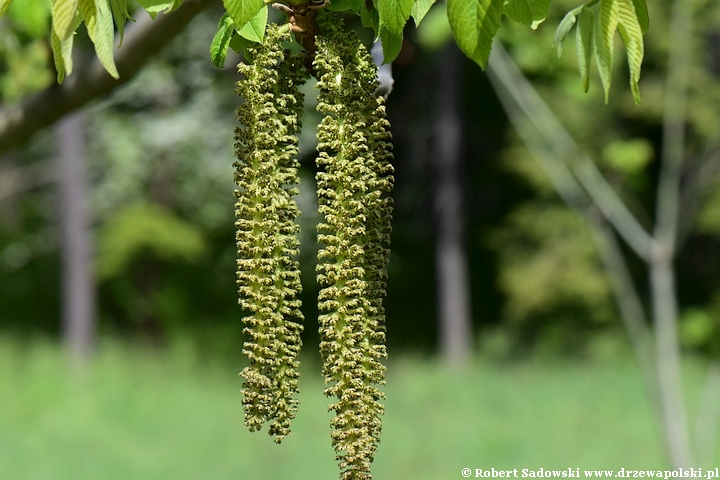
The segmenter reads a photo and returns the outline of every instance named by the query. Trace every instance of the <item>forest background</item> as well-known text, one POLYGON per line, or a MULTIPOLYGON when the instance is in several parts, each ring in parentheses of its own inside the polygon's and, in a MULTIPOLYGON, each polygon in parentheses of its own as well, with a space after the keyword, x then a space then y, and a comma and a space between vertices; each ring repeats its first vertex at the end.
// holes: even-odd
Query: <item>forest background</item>
MULTIPOLYGON (((208 48, 222 11, 212 5, 199 15, 130 82, 53 127, 43 130, 0 159, 0 454, 0 478, 200 478, 331 478, 335 469, 327 436, 329 416, 323 414, 316 329, 314 131, 305 127, 301 141, 301 216, 305 323, 301 407, 293 438, 278 448, 262 435, 244 432, 239 402, 242 326, 236 299, 232 161, 237 56, 230 56, 221 70, 209 63, 208 48), (82 157, 80 191, 88 207, 93 283, 88 318, 96 319, 91 360, 79 378, 65 362, 60 345, 68 339, 68 322, 63 323, 63 284, 68 282, 63 235, 67 235, 67 192, 63 194, 63 140, 75 134, 82 157)), ((637 368, 607 268, 587 217, 570 207, 538 163, 538 151, 512 124, 486 73, 455 50, 440 3, 432 9, 418 30, 408 28, 401 53, 393 64, 394 88, 387 102, 394 138, 396 179, 394 225, 386 306, 389 358, 385 432, 374 470, 378 478, 459 478, 461 468, 658 468, 668 465, 661 433, 637 368), (448 342, 448 323, 465 327, 464 344, 448 342)), ((714 466, 719 386, 714 362, 720 351, 720 192, 717 188, 720 138, 720 12, 713 2, 689 2, 692 36, 673 38, 667 2, 652 3, 639 106, 634 104, 622 62, 617 62, 608 106, 596 77, 586 95, 578 78, 574 49, 568 47, 560 59, 552 48, 555 27, 574 2, 554 2, 549 18, 535 30, 503 21, 498 40, 641 225, 650 228, 655 213, 663 145, 664 92, 670 46, 680 44, 690 51, 681 206, 682 236, 674 265, 691 425, 701 467, 714 466)), ((50 10, 40 1, 15 2, 0 25, 2 107, 8 109, 55 82, 47 36, 50 10)), ((646 267, 626 246, 619 246, 643 306, 652 304, 646 267)), ((79 72, 93 48, 82 30, 77 40, 79 72)), ((311 84, 303 124, 317 124, 311 84)), ((357 26, 369 48, 372 33, 357 26)))

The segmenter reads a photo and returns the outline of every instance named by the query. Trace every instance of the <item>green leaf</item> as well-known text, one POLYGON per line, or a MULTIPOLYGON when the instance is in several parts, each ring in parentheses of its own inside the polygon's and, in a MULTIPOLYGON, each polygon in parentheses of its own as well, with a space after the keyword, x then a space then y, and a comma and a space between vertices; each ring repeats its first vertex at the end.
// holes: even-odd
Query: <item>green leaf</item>
POLYGON ((404 27, 410 17, 413 7, 414 0, 378 0, 376 4, 381 24, 385 26, 389 32, 402 37, 404 27))
POLYGON ((618 5, 617 0, 600 0, 595 29, 595 57, 604 90, 605 104, 609 99, 609 93, 612 77, 613 55, 613 42, 614 36, 618 23, 618 5))
POLYGON ((230 41, 234 32, 234 25, 231 19, 227 13, 225 13, 220 20, 216 33, 212 41, 210 49, 210 56, 213 64, 220 68, 224 67, 225 60, 230 41))
POLYGON ((330 4, 324 7, 331 11, 349 11, 355 13, 359 13, 360 9, 364 4, 364 0, 331 0, 330 4))
POLYGON ((122 46, 124 35, 124 27, 127 19, 133 20, 128 11, 127 0, 110 0, 110 4, 114 20, 118 30, 119 34, 119 43, 118 47, 122 46))
POLYGON ((243 26, 251 20, 265 5, 264 0, 223 0, 223 3, 227 12, 230 16, 236 26, 243 26))
POLYGON ((363 5, 360 10, 360 14, 362 25, 366 28, 372 28, 375 34, 376 38, 379 37, 380 22, 378 12, 377 10, 373 8, 369 10, 367 9, 366 5, 363 5))
POLYGON ((636 104, 640 104, 639 82, 642 62, 644 54, 644 47, 642 29, 635 11, 632 0, 616 0, 618 7, 618 31, 625 46, 630 74, 630 84, 632 93, 636 104))
POLYGON ((435 2, 435 0, 415 0, 412 10, 411 14, 413 18, 415 24, 417 28, 435 2))
POLYGON ((259 10, 255 16, 250 19, 247 23, 242 26, 238 33, 243 37, 253 42, 262 43, 264 38, 265 29, 268 17, 268 7, 266 6, 259 10))
POLYGON ((1 17, 5 14, 9 7, 12 1, 13 0, 0 0, 0 17, 1 17))
POLYGON ((524 25, 529 26, 536 22, 540 22, 544 20, 549 12, 550 0, 507 0, 504 5, 504 13, 510 18, 524 25))
POLYGON ((108 0, 79 0, 78 4, 81 14, 84 18, 89 36, 95 46, 95 50, 99 60, 111 76, 117 79, 119 76, 113 59, 114 33, 113 22, 108 0))
POLYGON ((589 75, 594 45, 595 15, 595 11, 590 8, 582 8, 577 24, 576 37, 576 43, 578 66, 580 72, 582 85, 585 92, 589 91, 589 75))
POLYGON ((232 48, 236 53, 240 53, 252 43, 248 40, 238 34, 234 32, 231 37, 229 44, 230 48, 232 48))
POLYGON ((492 44, 493 39, 499 27, 503 8, 503 0, 448 0, 448 17, 450 25, 458 45, 463 52, 482 67, 486 68, 492 44))
POLYGON ((647 33, 649 26, 649 17, 646 0, 632 0, 632 1, 638 21, 641 27, 643 35, 647 33))
POLYGON ((558 57, 561 57, 563 52, 563 44, 564 40, 573 26, 575 25, 578 16, 584 7, 582 5, 570 11, 569 11, 560 22, 555 32, 552 45, 552 48, 556 50, 558 57))
POLYGON ((71 74, 73 65, 72 60, 72 50, 74 35, 70 35, 68 39, 64 40, 60 39, 53 28, 51 31, 51 43, 57 75, 57 81, 61 84, 67 75, 71 74))
POLYGON ((380 37, 383 49, 383 64, 391 63, 397 57, 401 50, 403 41, 402 35, 396 35, 383 26, 380 26, 380 37))
POLYGON ((52 26, 53 30, 59 39, 65 40, 74 34, 74 29, 71 29, 76 12, 78 8, 78 0, 54 0, 51 8, 52 16, 52 26))
POLYGON ((157 13, 164 11, 169 10, 174 6, 174 2, 171 0, 137 0, 137 3, 146 10, 153 20, 156 17, 157 13))

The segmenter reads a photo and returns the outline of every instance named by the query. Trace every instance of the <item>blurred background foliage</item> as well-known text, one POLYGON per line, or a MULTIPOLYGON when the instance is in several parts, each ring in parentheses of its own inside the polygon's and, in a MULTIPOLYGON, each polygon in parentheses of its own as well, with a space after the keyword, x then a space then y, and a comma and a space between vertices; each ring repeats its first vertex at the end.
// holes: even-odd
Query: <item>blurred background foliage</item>
MULTIPOLYGON (((95 240, 100 334, 144 337, 161 345, 178 336, 193 338, 210 351, 236 356, 242 339, 234 282, 232 143, 235 107, 241 102, 230 86, 239 79, 232 65, 241 59, 229 57, 226 69, 216 69, 206 57, 218 11, 202 15, 134 81, 88 109, 88 154, 92 176, 91 202, 95 240)), ((502 329, 511 355, 530 351, 543 343, 563 354, 582 355, 596 336, 622 337, 621 325, 601 263, 584 220, 566 206, 511 128, 483 72, 463 59, 463 103, 465 207, 474 332, 478 339, 502 329)), ((633 105, 625 64, 617 61, 610 104, 604 107, 597 77, 586 95, 582 91, 573 48, 566 48, 560 59, 551 48, 555 24, 576 3, 564 0, 553 3, 550 17, 534 32, 507 20, 499 37, 572 135, 591 156, 635 215, 648 227, 653 210, 662 122, 664 69, 668 45, 665 2, 654 2, 641 86, 642 104, 633 105)), ((435 295, 432 144, 433 103, 427 97, 439 80, 438 59, 450 37, 442 4, 437 4, 417 31, 412 29, 394 68, 396 87, 387 104, 396 146, 396 210, 387 304, 390 351, 396 348, 432 352, 437 342, 435 295)), ((58 254, 56 192, 49 184, 0 201, 0 303, 3 307, 0 330, 58 335, 58 254)), ((720 346, 720 253, 720 201, 714 176, 706 175, 686 200, 688 227, 677 263, 683 334, 688 349, 713 356, 720 346)), ((712 2, 700 3, 697 9, 688 126, 688 157, 683 175, 690 182, 720 145, 720 11, 712 2)), ((51 83, 54 77, 45 33, 49 24, 48 6, 40 0, 15 2, 0 24, 0 94, 7 105, 51 83)), ((303 249, 302 260, 307 342, 316 343, 314 260, 314 125, 318 121, 310 82, 301 144, 303 249)), ((48 170, 55 146, 50 133, 41 133, 4 163, 15 167, 43 162, 48 170)), ((632 270, 642 295, 648 290, 641 264, 632 270)), ((92 55, 87 39, 78 34, 82 55, 92 55)))

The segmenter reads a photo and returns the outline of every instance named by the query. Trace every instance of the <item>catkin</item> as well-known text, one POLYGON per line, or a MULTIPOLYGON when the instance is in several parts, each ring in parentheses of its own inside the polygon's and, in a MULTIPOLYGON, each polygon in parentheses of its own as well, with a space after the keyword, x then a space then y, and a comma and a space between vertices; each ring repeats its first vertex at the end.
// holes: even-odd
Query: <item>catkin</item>
POLYGON ((354 32, 345 32, 338 17, 323 12, 317 16, 322 35, 316 39, 318 49, 314 64, 318 79, 318 109, 324 116, 318 127, 317 175, 319 210, 325 221, 318 225, 318 241, 323 245, 319 252, 318 279, 321 289, 319 296, 321 352, 326 385, 325 394, 337 398, 328 408, 334 412, 331 437, 343 479, 371 479, 370 469, 381 433, 384 394, 378 387, 385 384, 382 360, 386 358, 383 298, 385 294, 386 268, 389 252, 391 201, 386 195, 392 189, 391 138, 382 98, 376 97, 376 66, 354 32))
POLYGON ((238 68, 245 78, 238 83, 237 92, 246 100, 236 111, 240 123, 235 132, 236 229, 237 259, 237 280, 240 304, 247 314, 244 318, 246 340, 243 350, 251 362, 240 374, 244 379, 242 392, 246 426, 252 431, 258 431, 266 422, 270 422, 269 431, 277 443, 290 434, 290 424, 297 411, 298 376, 301 324, 303 318, 298 297, 301 287, 298 263, 294 258, 298 253, 298 226, 295 222, 299 212, 294 196, 298 193, 298 136, 301 127, 300 116, 303 106, 303 96, 298 87, 308 75, 301 61, 283 48, 282 42, 291 40, 289 34, 272 24, 267 29, 263 44, 247 49, 248 64, 240 64, 238 68))

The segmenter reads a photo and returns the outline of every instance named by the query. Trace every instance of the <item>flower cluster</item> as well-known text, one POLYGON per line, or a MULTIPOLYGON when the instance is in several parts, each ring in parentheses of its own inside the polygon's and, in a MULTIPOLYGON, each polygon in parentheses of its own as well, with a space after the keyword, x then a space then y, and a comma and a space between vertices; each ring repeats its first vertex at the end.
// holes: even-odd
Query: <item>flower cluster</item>
POLYGON ((321 350, 327 395, 338 399, 328 408, 334 411, 332 440, 344 479, 370 478, 370 466, 380 437, 384 407, 379 401, 385 396, 378 386, 384 385, 384 366, 381 362, 386 356, 383 300, 385 295, 386 267, 388 259, 392 203, 387 194, 392 189, 391 138, 382 98, 376 97, 376 66, 354 32, 344 32, 340 19, 330 14, 318 14, 318 22, 323 35, 317 38, 317 51, 314 65, 318 79, 318 110, 325 115, 318 127, 318 172, 317 177, 319 208, 325 221, 318 226, 318 240, 323 246, 319 253, 318 278, 321 288, 319 297, 321 350))
POLYGON ((386 357, 383 299, 385 295, 391 224, 393 174, 390 127, 385 115, 384 98, 376 96, 377 69, 355 32, 346 33, 339 17, 320 11, 318 15, 317 51, 293 56, 281 44, 289 39, 288 28, 268 26, 263 45, 248 49, 248 63, 238 66, 244 77, 237 90, 246 101, 237 111, 241 126, 236 131, 236 150, 238 279, 240 303, 247 313, 244 350, 251 364, 240 373, 244 380, 243 399, 247 426, 254 432, 268 422, 277 442, 289 434, 289 425, 296 412, 297 373, 302 315, 299 310, 300 274, 294 256, 298 254, 296 193, 298 140, 303 97, 298 88, 312 70, 318 80, 318 111, 324 116, 318 127, 317 177, 319 210, 324 220, 318 227, 320 248, 318 268, 321 352, 326 383, 325 395, 337 398, 328 408, 335 412, 331 435, 343 479, 367 479, 380 436, 385 366, 381 363, 386 357))
POLYGON ((298 391, 298 354, 301 346, 302 316, 298 296, 301 290, 299 266, 294 258, 298 253, 298 225, 294 222, 299 213, 296 200, 299 164, 297 158, 303 96, 298 88, 308 76, 301 60, 282 48, 282 42, 291 40, 289 34, 273 24, 267 28, 265 43, 247 50, 250 62, 238 67, 244 78, 238 85, 237 91, 246 101, 236 110, 241 126, 235 130, 236 205, 237 280, 240 306, 248 313, 244 318, 246 340, 243 350, 251 364, 242 371, 245 423, 251 431, 258 431, 266 422, 270 422, 269 431, 278 443, 290 433, 289 426, 297 411, 297 400, 293 397, 298 391))

